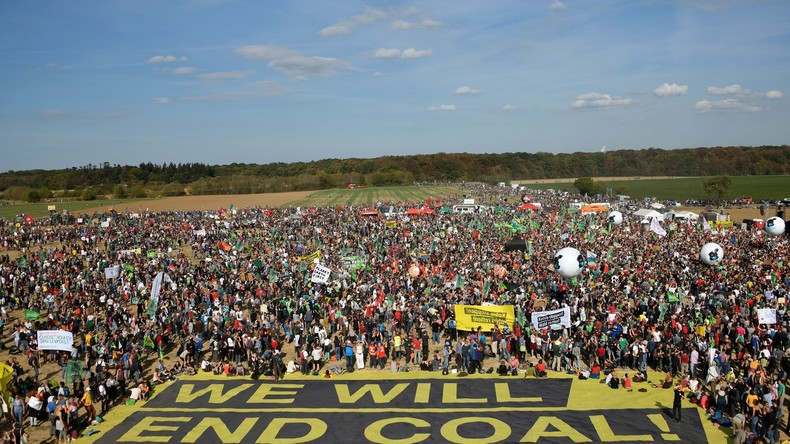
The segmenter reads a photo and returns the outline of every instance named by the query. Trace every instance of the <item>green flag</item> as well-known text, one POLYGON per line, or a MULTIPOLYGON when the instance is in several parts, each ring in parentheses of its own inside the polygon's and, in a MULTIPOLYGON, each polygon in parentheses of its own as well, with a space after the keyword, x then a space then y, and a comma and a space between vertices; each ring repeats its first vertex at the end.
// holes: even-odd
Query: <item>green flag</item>
POLYGON ((464 276, 460 274, 457 277, 455 285, 456 285, 456 288, 462 288, 465 284, 465 276, 464 276))
POLYGON ((148 252, 147 253, 147 257, 150 258, 156 258, 157 254, 155 251, 150 251, 148 252))
POLYGON ((146 347, 155 348, 155 345, 153 340, 150 336, 146 336, 144 340, 144 346, 146 347))
POLYGON ((486 296, 490 293, 491 287, 491 282, 486 280, 484 283, 483 288, 483 295, 486 296))
POLYGON ((25 319, 28 320, 35 321, 39 319, 40 319, 40 314, 38 311, 30 309, 26 309, 25 312, 25 319))

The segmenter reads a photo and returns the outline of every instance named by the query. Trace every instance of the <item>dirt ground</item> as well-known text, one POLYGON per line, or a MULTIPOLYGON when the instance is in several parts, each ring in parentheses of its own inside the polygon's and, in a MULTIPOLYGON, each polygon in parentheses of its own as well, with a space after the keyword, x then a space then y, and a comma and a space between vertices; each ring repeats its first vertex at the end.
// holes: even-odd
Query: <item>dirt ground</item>
POLYGON ((273 207, 304 198, 313 192, 309 191, 299 191, 297 192, 221 195, 207 195, 171 197, 145 201, 131 202, 127 204, 117 204, 113 207, 99 207, 95 211, 102 212, 112 209, 120 213, 131 212, 147 212, 201 210, 217 210, 221 208, 227 209, 231 204, 237 208, 254 207, 258 206, 265 207, 273 207))

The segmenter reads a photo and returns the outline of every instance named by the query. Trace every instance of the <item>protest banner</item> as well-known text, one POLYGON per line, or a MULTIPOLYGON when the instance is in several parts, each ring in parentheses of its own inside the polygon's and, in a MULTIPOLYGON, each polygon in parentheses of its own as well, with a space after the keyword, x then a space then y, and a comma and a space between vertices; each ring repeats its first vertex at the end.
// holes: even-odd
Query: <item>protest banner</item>
POLYGON ((776 324, 777 320, 776 309, 757 309, 758 319, 758 324, 763 325, 769 325, 776 324))
POLYGON ((331 274, 331 269, 328 268, 320 264, 317 264, 316 268, 315 268, 311 277, 311 282, 316 283, 327 283, 331 274))
POLYGON ((476 331, 478 327, 482 327, 483 332, 487 332, 496 326, 502 327, 506 325, 512 329, 515 318, 513 305, 490 306, 468 305, 455 305, 455 314, 457 322, 457 329, 461 331, 476 331))
POLYGON ((73 335, 70 331, 56 330, 39 330, 37 333, 38 348, 41 350, 56 350, 70 352, 72 351, 73 341, 73 335))
POLYGON ((561 326, 567 327, 571 325, 570 310, 569 306, 556 310, 537 312, 532 312, 532 325, 538 330, 550 329, 554 327, 561 326))

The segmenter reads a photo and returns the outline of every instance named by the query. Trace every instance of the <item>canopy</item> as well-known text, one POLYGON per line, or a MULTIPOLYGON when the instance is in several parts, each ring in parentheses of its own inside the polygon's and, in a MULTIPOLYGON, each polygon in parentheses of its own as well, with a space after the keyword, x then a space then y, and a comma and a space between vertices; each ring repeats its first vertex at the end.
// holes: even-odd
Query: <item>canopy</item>
POLYGON ((605 212, 609 211, 609 208, 603 205, 593 204, 589 204, 584 206, 579 210, 583 213, 592 213, 605 212))
POLYGON ((406 212, 407 215, 412 216, 419 215, 423 214, 423 211, 421 209, 413 208, 409 208, 406 212))
POLYGON ((364 211, 360 211, 359 215, 362 216, 378 216, 379 214, 377 211, 373 210, 362 210, 364 211))
POLYGON ((509 241, 504 244, 505 251, 526 251, 527 247, 526 241, 519 236, 515 236, 509 241))
POLYGON ((520 206, 519 207, 520 210, 527 210, 527 209, 535 211, 539 210, 539 208, 537 205, 528 202, 520 206))

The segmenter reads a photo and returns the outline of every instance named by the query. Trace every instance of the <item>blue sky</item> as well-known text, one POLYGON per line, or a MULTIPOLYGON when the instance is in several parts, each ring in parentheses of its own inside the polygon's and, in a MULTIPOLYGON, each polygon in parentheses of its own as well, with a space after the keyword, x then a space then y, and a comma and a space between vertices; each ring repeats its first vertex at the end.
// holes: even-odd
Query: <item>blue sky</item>
POLYGON ((783 0, 634 0, 353 1, 130 0, 64 1, 25 0, 0 2, 0 171, 79 166, 91 163, 132 164, 147 162, 259 163, 448 152, 563 152, 735 145, 755 146, 790 143, 790 2, 783 0))

